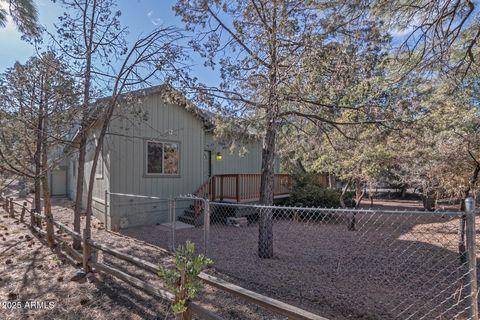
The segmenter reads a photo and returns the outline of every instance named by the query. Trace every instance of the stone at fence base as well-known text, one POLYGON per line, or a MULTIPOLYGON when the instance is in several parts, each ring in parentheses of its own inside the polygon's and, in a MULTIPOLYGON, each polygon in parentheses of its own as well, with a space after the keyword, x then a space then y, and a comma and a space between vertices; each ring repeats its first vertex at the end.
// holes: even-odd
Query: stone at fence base
POLYGON ((233 217, 228 217, 227 220, 227 225, 232 225, 238 227, 247 226, 248 224, 248 219, 245 217, 241 217, 237 218, 233 217))
POLYGON ((97 279, 95 273, 91 272, 86 276, 88 282, 91 283, 95 282, 97 279))
POLYGON ((73 276, 71 277, 70 281, 79 281, 85 278, 86 277, 86 273, 82 270, 77 270, 73 276))

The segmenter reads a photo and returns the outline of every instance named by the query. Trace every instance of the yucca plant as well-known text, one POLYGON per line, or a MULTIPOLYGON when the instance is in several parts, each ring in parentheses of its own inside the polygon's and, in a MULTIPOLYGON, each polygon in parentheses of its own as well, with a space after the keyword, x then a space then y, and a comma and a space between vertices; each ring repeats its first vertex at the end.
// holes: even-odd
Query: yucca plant
POLYGON ((181 245, 177 248, 175 256, 175 268, 171 269, 168 269, 161 266, 158 274, 165 282, 168 288, 174 292, 175 296, 175 300, 172 308, 177 320, 191 320, 191 313, 188 307, 188 302, 197 296, 198 292, 203 288, 203 283, 198 277, 201 271, 203 270, 214 262, 203 254, 195 255, 195 244, 188 240, 185 245, 181 245))

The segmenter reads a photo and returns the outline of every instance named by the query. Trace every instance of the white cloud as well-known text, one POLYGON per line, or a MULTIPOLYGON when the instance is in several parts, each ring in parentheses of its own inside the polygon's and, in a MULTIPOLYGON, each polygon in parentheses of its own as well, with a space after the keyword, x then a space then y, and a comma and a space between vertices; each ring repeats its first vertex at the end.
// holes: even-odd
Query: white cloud
POLYGON ((391 35, 394 37, 402 37, 406 36, 411 33, 414 29, 413 27, 409 27, 411 28, 402 29, 396 28, 390 31, 391 35))
POLYGON ((147 14, 147 16, 150 20, 150 21, 154 26, 158 26, 162 24, 163 22, 164 21, 160 18, 154 18, 153 13, 154 13, 153 11, 149 11, 147 14))

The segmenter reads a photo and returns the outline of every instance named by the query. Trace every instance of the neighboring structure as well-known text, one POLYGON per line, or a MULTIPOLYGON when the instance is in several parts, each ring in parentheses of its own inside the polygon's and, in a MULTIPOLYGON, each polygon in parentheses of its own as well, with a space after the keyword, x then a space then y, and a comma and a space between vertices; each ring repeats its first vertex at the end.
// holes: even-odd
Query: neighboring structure
MULTIPOLYGON (((135 197, 130 197, 117 194, 127 194, 153 196, 165 199, 180 195, 195 194, 217 200, 230 201, 258 201, 259 177, 261 166, 261 142, 253 141, 245 146, 248 152, 243 156, 230 152, 215 140, 212 134, 213 124, 205 113, 182 98, 173 99, 169 88, 165 86, 157 86, 131 93, 120 104, 111 122, 105 140, 103 150, 98 163, 93 194, 93 214, 101 220, 107 220, 107 226, 124 228, 131 226, 164 222, 168 221, 167 202, 142 201, 135 197), (105 214, 105 199, 106 191, 112 194, 107 197, 109 208, 105 214), (211 198, 212 191, 216 195, 211 198)), ((87 148, 85 183, 83 205, 86 206, 86 186, 88 182, 96 139, 101 123, 97 123, 91 131, 87 148)), ((69 159, 66 175, 66 193, 72 200, 75 196, 76 188, 77 159, 76 154, 69 159)), ((185 203, 185 208, 176 208, 179 217, 190 204, 185 203)), ((284 196, 286 192, 277 181, 279 192, 284 196)), ((56 176, 62 177, 62 173, 56 172, 56 176)))

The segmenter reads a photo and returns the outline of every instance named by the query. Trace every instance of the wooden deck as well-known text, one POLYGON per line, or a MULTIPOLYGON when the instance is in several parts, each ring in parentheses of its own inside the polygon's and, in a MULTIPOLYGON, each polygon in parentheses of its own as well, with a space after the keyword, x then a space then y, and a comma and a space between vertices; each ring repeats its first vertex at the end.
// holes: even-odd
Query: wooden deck
MULTIPOLYGON (((261 174, 225 174, 223 175, 216 175, 209 178, 195 193, 196 196, 208 199, 211 201, 220 201, 238 203, 249 203, 259 201, 260 191, 260 186, 261 174)), ((290 175, 286 174, 276 174, 274 178, 274 198, 277 199, 287 197, 289 196, 292 185, 292 180, 290 175)))

